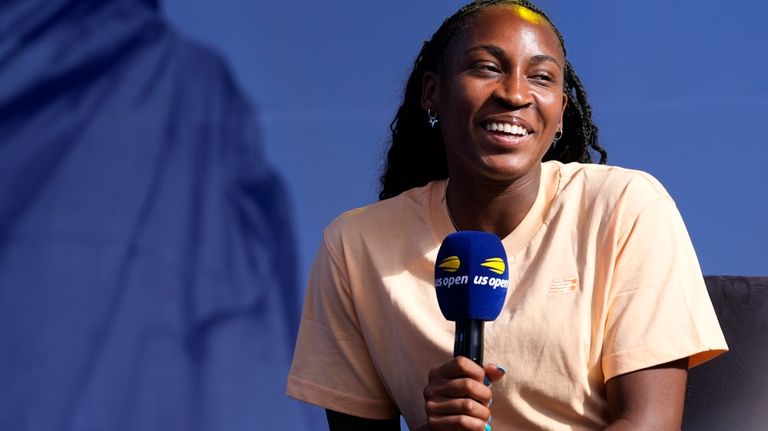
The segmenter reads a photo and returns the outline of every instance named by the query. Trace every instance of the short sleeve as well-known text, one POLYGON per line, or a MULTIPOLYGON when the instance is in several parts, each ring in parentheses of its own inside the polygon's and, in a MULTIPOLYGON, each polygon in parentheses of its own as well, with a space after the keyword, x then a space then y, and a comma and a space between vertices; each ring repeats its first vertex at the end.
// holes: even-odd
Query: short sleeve
POLYGON ((639 211, 637 215, 623 224, 618 240, 618 252, 615 258, 603 346, 602 366, 605 381, 618 375, 687 357, 691 367, 702 363, 727 350, 727 346, 718 322, 691 242, 681 217, 673 201, 667 196, 659 196, 639 211))
POLYGON ((315 258, 309 280, 296 347, 286 389, 288 395, 299 400, 351 415, 373 419, 388 419, 398 416, 398 411, 381 381, 360 329, 357 313, 365 310, 357 310, 352 298, 346 272, 329 249, 325 240, 315 258))

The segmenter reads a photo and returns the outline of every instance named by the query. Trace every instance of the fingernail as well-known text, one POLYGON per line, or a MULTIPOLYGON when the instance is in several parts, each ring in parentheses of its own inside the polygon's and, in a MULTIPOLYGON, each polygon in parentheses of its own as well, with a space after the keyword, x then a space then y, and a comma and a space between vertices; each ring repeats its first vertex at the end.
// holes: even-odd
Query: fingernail
POLYGON ((485 425, 485 431, 491 431, 491 425, 487 423, 485 425))
POLYGON ((489 401, 488 407, 490 407, 493 403, 493 399, 492 397, 489 401))
POLYGON ((490 386, 491 382, 488 376, 486 375, 483 382, 485 386, 490 386))
POLYGON ((506 374, 507 372, 507 368, 505 366, 496 364, 498 365, 495 366, 503 373, 501 374, 506 374))
POLYGON ((489 418, 487 422, 489 424, 490 424, 492 420, 492 416, 489 416, 489 418))

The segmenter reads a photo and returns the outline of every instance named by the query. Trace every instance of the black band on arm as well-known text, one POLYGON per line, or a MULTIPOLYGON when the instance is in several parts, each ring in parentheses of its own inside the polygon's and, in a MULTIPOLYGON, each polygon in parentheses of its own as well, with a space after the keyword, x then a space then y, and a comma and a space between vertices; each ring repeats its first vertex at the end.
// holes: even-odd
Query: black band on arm
POLYGON ((330 431, 356 431, 360 430, 371 431, 400 431, 400 422, 399 417, 384 420, 363 418, 342 413, 332 410, 326 409, 326 415, 330 431))

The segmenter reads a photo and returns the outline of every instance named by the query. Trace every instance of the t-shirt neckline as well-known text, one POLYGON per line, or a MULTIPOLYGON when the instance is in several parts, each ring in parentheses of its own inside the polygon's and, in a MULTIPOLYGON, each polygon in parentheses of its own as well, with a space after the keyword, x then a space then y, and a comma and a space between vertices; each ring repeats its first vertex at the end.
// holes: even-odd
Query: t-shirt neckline
MULTIPOLYGON (((536 198, 531 208, 518 226, 508 235, 501 240, 509 256, 514 255, 527 246, 544 223, 545 218, 551 203, 556 195, 559 181, 559 163, 551 162, 544 162, 541 166, 541 179, 536 198)), ((432 182, 430 194, 430 207, 433 230, 439 245, 448 234, 456 232, 447 210, 444 197, 447 180, 432 182)))

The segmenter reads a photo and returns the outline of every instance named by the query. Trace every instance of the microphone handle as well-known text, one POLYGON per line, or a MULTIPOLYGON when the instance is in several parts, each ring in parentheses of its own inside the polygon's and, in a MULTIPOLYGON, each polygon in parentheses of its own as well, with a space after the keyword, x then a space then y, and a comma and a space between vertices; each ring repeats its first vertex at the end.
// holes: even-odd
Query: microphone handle
POLYGON ((484 320, 466 319, 464 320, 457 320, 455 323, 456 330, 455 331, 454 356, 464 356, 472 360, 482 367, 483 365, 483 336, 484 320))

